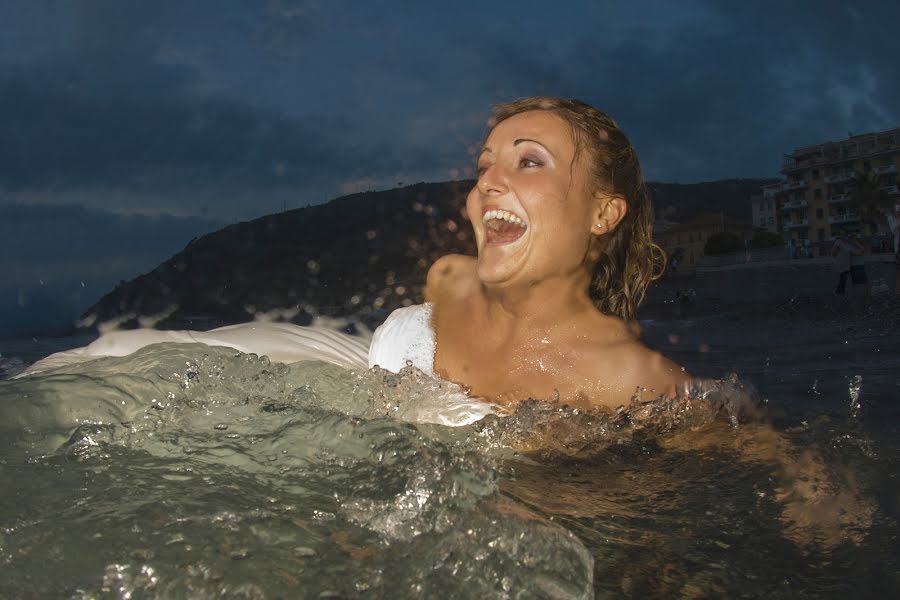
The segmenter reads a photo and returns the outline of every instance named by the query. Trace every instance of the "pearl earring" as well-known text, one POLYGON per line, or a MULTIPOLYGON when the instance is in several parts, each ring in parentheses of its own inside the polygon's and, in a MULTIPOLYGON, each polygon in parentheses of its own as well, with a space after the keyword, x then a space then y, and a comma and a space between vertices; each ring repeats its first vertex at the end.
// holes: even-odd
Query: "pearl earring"
POLYGON ((602 228, 603 226, 603 224, 599 223, 595 225, 597 226, 595 227, 602 228))

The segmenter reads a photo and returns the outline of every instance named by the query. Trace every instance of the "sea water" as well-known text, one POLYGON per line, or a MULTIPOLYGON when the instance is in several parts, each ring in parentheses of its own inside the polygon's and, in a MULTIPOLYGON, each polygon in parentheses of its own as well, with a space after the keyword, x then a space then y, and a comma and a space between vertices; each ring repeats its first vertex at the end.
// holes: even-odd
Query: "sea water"
POLYGON ((354 371, 316 361, 284 365, 253 354, 195 344, 157 344, 121 358, 104 358, 0 384, 0 597, 135 598, 384 598, 795 597, 884 596, 898 587, 897 403, 900 344, 895 333, 873 321, 792 324, 712 318, 692 321, 645 323, 646 338, 696 374, 706 376, 685 397, 663 401, 637 396, 616 412, 591 412, 561 406, 552 399, 529 399, 508 415, 492 415, 470 426, 445 428, 422 417, 454 390, 410 368, 397 375, 378 369, 354 371))

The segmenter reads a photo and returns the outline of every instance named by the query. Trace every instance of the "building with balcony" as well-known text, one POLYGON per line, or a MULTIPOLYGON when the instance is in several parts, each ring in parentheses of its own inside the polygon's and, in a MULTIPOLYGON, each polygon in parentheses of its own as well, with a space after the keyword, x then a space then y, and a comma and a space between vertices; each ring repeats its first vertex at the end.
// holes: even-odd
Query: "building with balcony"
MULTIPOLYGON (((755 225, 763 226, 759 217, 763 210, 756 205, 767 206, 766 202, 772 202, 774 206, 772 217, 774 228, 765 227, 771 231, 778 231, 787 239, 820 241, 832 239, 838 234, 853 232, 869 235, 886 233, 886 223, 866 223, 853 211, 851 202, 858 174, 875 177, 884 192, 900 200, 900 180, 897 173, 900 168, 900 128, 878 132, 850 136, 846 139, 795 149, 793 153, 785 156, 781 172, 784 177, 784 181, 764 186, 761 199, 751 198, 755 225)), ((766 226, 771 214, 766 212, 766 226)))
POLYGON ((774 195, 766 195, 764 187, 763 194, 751 196, 752 218, 752 223, 754 226, 772 233, 778 233, 778 209, 774 195))

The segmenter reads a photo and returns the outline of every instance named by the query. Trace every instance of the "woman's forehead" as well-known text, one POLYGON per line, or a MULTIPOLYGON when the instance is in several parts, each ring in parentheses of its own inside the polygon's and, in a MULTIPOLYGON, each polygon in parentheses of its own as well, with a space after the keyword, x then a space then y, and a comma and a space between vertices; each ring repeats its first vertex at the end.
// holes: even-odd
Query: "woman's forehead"
POLYGON ((493 151, 498 145, 512 144, 521 139, 533 140, 546 146, 552 150, 557 150, 562 153, 574 154, 575 144, 569 124, 561 117, 550 111, 535 110, 516 114, 500 122, 492 129, 485 142, 485 149, 493 151))

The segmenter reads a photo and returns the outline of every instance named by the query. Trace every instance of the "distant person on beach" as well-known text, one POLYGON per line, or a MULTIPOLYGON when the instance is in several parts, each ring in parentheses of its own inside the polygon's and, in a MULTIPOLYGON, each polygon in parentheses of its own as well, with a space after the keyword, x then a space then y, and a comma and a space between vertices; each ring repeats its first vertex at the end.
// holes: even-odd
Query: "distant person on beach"
POLYGON ((864 286, 866 298, 870 295, 871 283, 866 272, 865 257, 868 252, 868 248, 855 232, 850 237, 850 241, 854 247, 850 255, 850 278, 853 286, 864 286))
POLYGON ((895 263, 895 294, 900 296, 900 201, 894 204, 893 213, 887 215, 889 229, 893 236, 893 248, 895 263))
POLYGON ((832 248, 832 255, 835 261, 835 267, 839 274, 838 283, 834 294, 845 295, 847 279, 851 279, 852 285, 865 285, 868 294, 868 279, 866 275, 864 263, 865 247, 856 237, 855 233, 849 237, 841 236, 836 239, 832 248))
POLYGON ((840 295, 845 294, 846 288, 846 283, 849 276, 850 268, 850 256, 852 246, 846 237, 841 235, 835 238, 831 251, 834 262, 835 269, 838 274, 838 281, 834 291, 835 294, 840 295))

